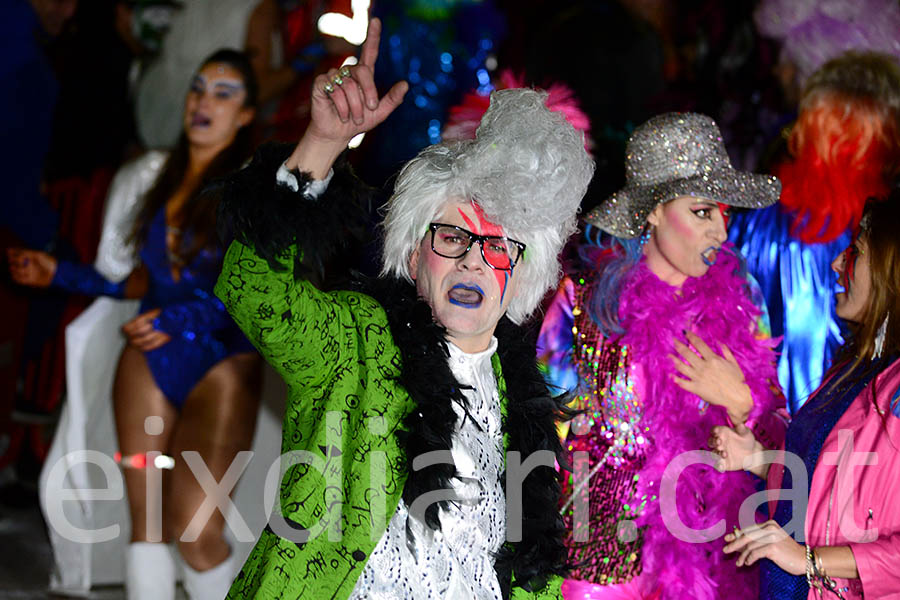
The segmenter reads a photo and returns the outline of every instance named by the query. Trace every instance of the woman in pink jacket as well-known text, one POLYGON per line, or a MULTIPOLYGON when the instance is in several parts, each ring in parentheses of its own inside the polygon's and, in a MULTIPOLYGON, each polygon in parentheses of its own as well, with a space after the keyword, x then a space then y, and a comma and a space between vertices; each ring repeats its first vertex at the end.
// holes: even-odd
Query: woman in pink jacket
POLYGON ((761 598, 900 598, 900 382, 900 235, 900 188, 896 188, 888 201, 869 205, 854 241, 832 264, 843 290, 836 297, 836 314, 848 324, 851 333, 821 387, 796 414, 787 433, 784 454, 774 461, 755 453, 762 449, 748 429, 716 427, 709 446, 720 455, 720 470, 747 468, 768 481, 771 520, 761 524, 749 524, 725 536, 725 552, 736 553, 738 566, 761 562, 761 598))

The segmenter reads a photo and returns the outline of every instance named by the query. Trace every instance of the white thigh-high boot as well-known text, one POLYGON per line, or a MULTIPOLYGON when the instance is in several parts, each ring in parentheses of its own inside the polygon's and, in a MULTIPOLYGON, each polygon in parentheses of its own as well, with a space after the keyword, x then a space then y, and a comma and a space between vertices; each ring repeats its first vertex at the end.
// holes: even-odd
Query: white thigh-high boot
POLYGON ((190 600, 223 600, 227 593, 236 574, 234 553, 233 550, 226 560, 210 569, 203 571, 196 571, 183 561, 183 584, 190 600))
POLYGON ((128 545, 126 560, 126 590, 128 600, 174 600, 175 596, 176 570, 174 556, 169 546, 165 543, 143 542, 135 542, 128 545))

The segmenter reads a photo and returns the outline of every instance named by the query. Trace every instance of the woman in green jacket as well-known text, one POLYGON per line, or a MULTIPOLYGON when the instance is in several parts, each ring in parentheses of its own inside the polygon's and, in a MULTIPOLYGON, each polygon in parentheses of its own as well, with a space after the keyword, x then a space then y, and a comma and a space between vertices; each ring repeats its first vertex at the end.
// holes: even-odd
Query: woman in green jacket
POLYGON ((551 397, 535 365, 533 338, 522 325, 558 280, 560 247, 574 228, 576 211, 594 169, 580 133, 544 105, 545 95, 531 90, 496 91, 475 140, 429 146, 403 168, 386 211, 382 275, 346 291, 322 292, 304 278, 304 265, 317 264, 325 250, 340 247, 336 239, 367 192, 339 157, 351 138, 376 126, 401 102, 407 86, 401 81, 379 99, 372 77, 381 25, 373 19, 359 64, 317 77, 312 94, 312 122, 295 149, 263 146, 252 163, 225 184, 220 224, 234 237, 216 292, 245 333, 288 384, 281 469, 272 469, 266 488, 267 501, 281 501, 231 590, 229 598, 455 598, 558 597, 564 557, 555 460, 561 451, 554 425, 566 409, 551 397))

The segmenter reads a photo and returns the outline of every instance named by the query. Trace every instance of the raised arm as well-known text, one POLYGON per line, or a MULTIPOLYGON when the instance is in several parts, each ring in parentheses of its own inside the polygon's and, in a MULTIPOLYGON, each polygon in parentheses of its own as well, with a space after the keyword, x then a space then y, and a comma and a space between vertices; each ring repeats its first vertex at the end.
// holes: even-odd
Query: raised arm
POLYGON ((407 87, 404 81, 394 85, 380 100, 374 87, 373 68, 377 57, 380 23, 374 18, 358 65, 317 77, 312 92, 312 122, 294 150, 273 144, 261 147, 250 165, 223 183, 219 217, 219 229, 234 240, 226 254, 223 268, 215 292, 234 319, 273 367, 292 385, 311 385, 324 379, 335 364, 342 330, 350 316, 341 312, 344 308, 304 279, 305 265, 325 263, 322 256, 340 248, 340 239, 360 207, 369 204, 370 189, 357 180, 346 161, 337 159, 354 136, 369 130, 385 119, 399 104, 407 87))
POLYGON ((315 78, 311 95, 311 123, 285 164, 288 169, 308 173, 315 181, 324 179, 337 158, 346 148, 352 138, 377 126, 401 103, 408 88, 406 81, 396 82, 383 97, 379 98, 374 81, 374 67, 377 60, 381 28, 379 19, 371 19, 367 37, 363 44, 359 64, 331 70, 315 78))

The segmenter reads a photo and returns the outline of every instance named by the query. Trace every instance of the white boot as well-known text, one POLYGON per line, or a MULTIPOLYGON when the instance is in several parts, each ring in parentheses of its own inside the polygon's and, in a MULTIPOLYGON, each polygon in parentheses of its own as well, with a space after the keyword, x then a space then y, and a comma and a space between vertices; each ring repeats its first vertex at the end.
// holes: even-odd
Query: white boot
POLYGON ((232 552, 225 561, 205 571, 196 571, 183 561, 184 587, 190 600, 222 600, 226 597, 227 593, 236 574, 234 552, 232 552))
POLYGON ((128 600, 174 600, 176 572, 175 563, 170 547, 165 543, 142 542, 135 542, 128 545, 126 559, 126 591, 128 600))

